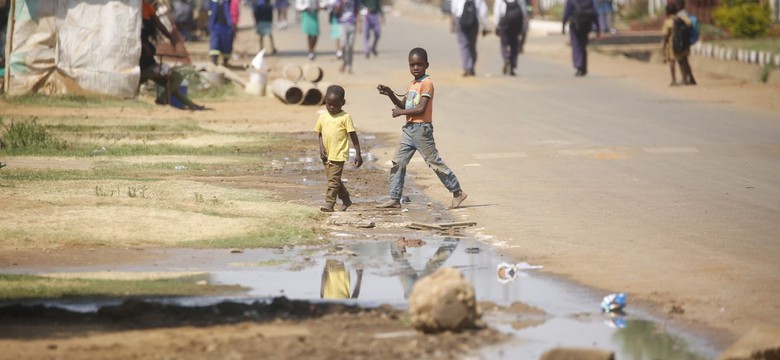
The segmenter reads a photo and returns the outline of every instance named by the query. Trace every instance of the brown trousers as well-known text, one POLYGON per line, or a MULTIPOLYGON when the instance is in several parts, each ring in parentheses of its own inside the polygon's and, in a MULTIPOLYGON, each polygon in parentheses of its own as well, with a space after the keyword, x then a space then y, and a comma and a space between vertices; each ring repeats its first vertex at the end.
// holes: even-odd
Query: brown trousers
POLYGON ((330 207, 334 207, 337 197, 343 201, 349 198, 349 193, 341 180, 345 162, 343 161, 328 161, 324 163, 326 171, 328 186, 326 193, 326 204, 330 207))

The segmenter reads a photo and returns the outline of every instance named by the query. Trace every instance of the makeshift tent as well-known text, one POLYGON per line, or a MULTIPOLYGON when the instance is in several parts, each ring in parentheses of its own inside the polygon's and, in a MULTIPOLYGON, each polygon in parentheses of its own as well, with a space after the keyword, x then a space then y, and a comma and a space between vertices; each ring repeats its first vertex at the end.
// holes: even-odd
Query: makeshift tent
POLYGON ((139 61, 141 50, 140 38, 141 24, 141 0, 15 0, 12 5, 8 28, 10 40, 8 44, 10 55, 8 59, 6 93, 12 95, 33 93, 54 94, 96 94, 130 98, 136 95, 140 78, 139 61))

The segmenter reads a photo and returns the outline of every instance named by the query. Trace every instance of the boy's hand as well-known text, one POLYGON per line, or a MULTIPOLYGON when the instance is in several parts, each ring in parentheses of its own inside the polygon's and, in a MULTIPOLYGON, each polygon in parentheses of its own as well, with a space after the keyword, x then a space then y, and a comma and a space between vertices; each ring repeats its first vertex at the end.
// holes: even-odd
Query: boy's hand
POLYGON ((396 107, 392 109, 392 117, 395 117, 393 118, 403 115, 400 113, 402 109, 396 107))
POLYGON ((354 165, 359 168, 363 163, 362 155, 359 153, 357 153, 355 157, 354 165))
POLYGON ((392 93, 392 90, 387 86, 380 84, 377 87, 377 89, 381 95, 388 95, 392 93))

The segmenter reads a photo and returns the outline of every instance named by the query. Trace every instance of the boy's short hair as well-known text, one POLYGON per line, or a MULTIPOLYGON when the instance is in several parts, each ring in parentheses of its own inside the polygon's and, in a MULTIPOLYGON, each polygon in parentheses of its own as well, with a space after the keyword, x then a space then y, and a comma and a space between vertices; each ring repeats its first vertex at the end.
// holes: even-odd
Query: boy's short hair
POLYGON ((344 99, 345 95, 345 91, 344 88, 338 85, 330 85, 326 90, 326 96, 327 96, 331 94, 335 95, 342 99, 344 99))
POLYGON ((410 58, 413 54, 419 56, 424 59, 425 62, 428 62, 428 55, 426 50, 420 47, 415 47, 417 48, 414 48, 410 51, 409 56, 410 58))
POLYGON ((671 2, 667 4, 665 10, 667 15, 672 15, 677 13, 678 9, 677 10, 677 5, 673 2, 671 2))

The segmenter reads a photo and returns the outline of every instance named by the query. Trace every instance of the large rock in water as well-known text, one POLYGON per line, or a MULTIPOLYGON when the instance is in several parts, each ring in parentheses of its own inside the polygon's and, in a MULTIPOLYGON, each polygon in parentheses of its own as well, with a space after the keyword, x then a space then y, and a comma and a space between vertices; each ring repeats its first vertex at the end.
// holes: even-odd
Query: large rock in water
POLYGON ((417 329, 429 333, 433 333, 445 331, 460 331, 474 326, 479 317, 473 286, 467 281, 459 270, 452 268, 442 268, 430 275, 419 280, 415 285, 409 298, 409 310, 413 326, 417 329))

